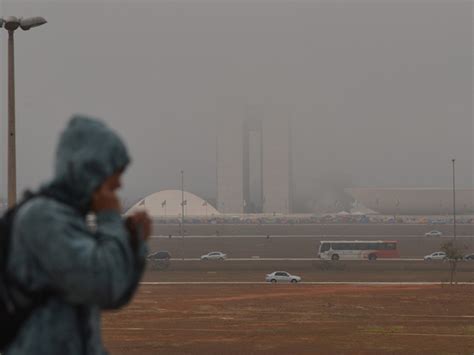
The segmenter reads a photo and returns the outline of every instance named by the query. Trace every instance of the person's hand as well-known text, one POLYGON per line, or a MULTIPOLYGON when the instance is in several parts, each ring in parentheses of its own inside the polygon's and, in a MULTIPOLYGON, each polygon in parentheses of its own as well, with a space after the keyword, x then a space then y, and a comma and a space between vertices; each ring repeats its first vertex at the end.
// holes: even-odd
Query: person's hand
POLYGON ((148 240, 151 234, 152 225, 151 220, 149 216, 146 211, 137 211, 127 217, 126 222, 127 229, 128 229, 132 236, 137 236, 138 232, 142 235, 140 235, 144 240, 148 240))
POLYGON ((110 210, 117 211, 119 214, 121 211, 121 206, 120 201, 114 189, 110 188, 109 184, 104 183, 92 194, 91 210, 97 213, 98 212, 106 210, 110 210))

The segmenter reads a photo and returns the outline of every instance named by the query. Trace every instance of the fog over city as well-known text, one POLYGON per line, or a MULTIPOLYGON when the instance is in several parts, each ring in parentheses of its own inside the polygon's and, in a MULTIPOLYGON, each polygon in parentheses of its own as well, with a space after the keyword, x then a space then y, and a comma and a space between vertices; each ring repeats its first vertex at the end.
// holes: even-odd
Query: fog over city
POLYGON ((5 354, 271 354, 474 354, 474 115, 474 0, 0 0, 0 353, 5 354))
MULTIPOLYGON (((185 188, 204 198, 216 199, 216 123, 253 118, 287 117, 291 122, 295 196, 299 198, 325 186, 325 181, 349 186, 376 187, 451 187, 451 158, 456 158, 457 185, 461 188, 473 188, 473 41, 472 1, 466 1, 214 1, 22 1, 0 1, 1 16, 44 16, 49 24, 31 32, 18 31, 15 38, 17 126, 18 191, 37 186, 51 176, 54 151, 58 136, 72 113, 80 112, 102 118, 126 139, 134 161, 126 176, 122 196, 131 202, 161 189, 180 188, 180 170, 185 170, 185 188)), ((0 73, 2 105, 0 112, 1 198, 6 198, 6 110, 7 35, 3 32, 0 42, 2 56, 0 73)))

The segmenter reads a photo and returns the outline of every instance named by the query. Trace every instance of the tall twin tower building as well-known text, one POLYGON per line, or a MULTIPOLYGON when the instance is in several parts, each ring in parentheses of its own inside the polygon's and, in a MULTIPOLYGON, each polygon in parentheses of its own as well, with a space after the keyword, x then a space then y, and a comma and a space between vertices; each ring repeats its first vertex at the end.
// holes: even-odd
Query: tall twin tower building
POLYGON ((288 213, 292 212, 293 195, 291 126, 289 119, 275 118, 256 119, 235 120, 219 124, 217 139, 217 209, 222 213, 288 213))

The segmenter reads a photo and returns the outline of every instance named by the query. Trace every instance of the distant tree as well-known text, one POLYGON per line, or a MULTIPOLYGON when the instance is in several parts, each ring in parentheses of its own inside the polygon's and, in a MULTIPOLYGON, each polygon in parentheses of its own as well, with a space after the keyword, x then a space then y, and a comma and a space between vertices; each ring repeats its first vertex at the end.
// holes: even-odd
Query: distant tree
POLYGON ((446 254, 447 261, 449 262, 450 268, 450 284, 452 285, 455 278, 456 271, 458 262, 462 260, 463 258, 463 250, 466 248, 459 247, 461 246, 455 244, 453 241, 450 241, 445 243, 441 246, 441 250, 445 252, 446 254))

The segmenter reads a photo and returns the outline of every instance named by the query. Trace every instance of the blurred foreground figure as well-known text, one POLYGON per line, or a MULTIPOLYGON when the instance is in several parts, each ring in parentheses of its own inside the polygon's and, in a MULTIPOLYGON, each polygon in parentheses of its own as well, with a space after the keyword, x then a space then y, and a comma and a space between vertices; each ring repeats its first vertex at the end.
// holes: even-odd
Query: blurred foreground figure
POLYGON ((8 265, 8 273, 29 291, 47 292, 46 300, 36 308, 22 326, 17 336, 7 349, 6 354, 30 354, 43 355, 106 354, 101 340, 100 319, 100 309, 115 309, 127 304, 137 287, 145 265, 146 246, 145 242, 150 233, 150 220, 145 212, 136 213, 123 222, 120 214, 121 208, 116 192, 121 185, 121 175, 130 161, 125 145, 116 134, 99 121, 77 116, 72 118, 62 135, 57 149, 54 179, 40 189, 40 196, 33 198, 21 207, 14 219, 11 252, 8 265), (86 223, 86 215, 89 211, 96 213, 97 227, 92 231, 86 223))

